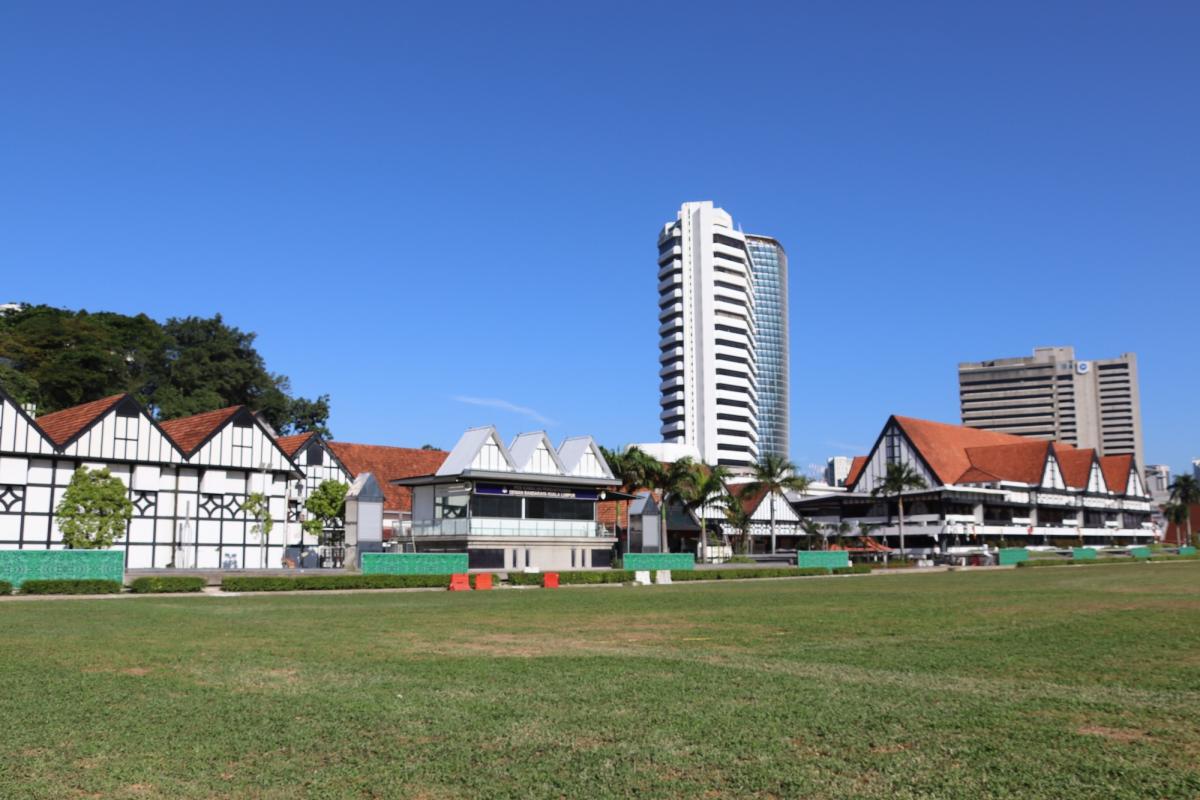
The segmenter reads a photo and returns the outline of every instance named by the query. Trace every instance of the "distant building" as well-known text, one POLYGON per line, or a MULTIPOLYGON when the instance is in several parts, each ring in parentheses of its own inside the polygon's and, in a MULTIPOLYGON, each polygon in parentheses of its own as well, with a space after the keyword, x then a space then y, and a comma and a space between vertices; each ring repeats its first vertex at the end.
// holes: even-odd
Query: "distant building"
POLYGON ((1160 497, 1164 498, 1169 495, 1169 489, 1171 482, 1171 473, 1168 465, 1149 465, 1145 467, 1146 488, 1157 501, 1160 497))
POLYGON ((747 234, 745 238, 750 258, 755 300, 755 337, 758 368, 758 416, 759 452, 788 458, 790 452, 789 403, 789 380, 788 264, 786 252, 777 240, 770 237, 747 234))
POLYGON ((837 487, 844 486, 851 469, 853 458, 846 456, 835 456, 828 459, 824 472, 824 480, 827 485, 837 487))
POLYGON ((954 548, 1006 545, 1101 545, 1148 543, 1154 539, 1151 499, 1135 459, 1131 454, 1100 456, 1094 449, 1082 449, 1056 442, 1032 440, 1014 435, 897 416, 888 419, 870 454, 854 458, 845 493, 791 498, 800 515, 831 527, 845 521, 892 547, 899 547, 898 500, 873 494, 891 464, 908 464, 927 484, 904 492, 906 547, 919 553, 954 552, 954 548))
POLYGON ((1128 353, 1111 360, 1076 360, 1073 347, 1038 347, 1031 356, 958 364, 961 422, 970 427, 1065 443, 1076 447, 1096 450, 1103 456, 1132 454, 1139 465, 1143 463, 1143 444, 1136 355, 1128 353))

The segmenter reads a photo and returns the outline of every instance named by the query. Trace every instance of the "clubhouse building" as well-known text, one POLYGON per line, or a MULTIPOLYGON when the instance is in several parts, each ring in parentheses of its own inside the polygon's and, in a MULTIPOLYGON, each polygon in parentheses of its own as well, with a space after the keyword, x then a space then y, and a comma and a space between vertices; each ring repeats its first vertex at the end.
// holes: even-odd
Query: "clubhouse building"
POLYGON ((918 553, 935 554, 982 546, 1098 546, 1144 544, 1154 540, 1156 532, 1151 520, 1151 499, 1133 455, 1099 456, 1096 451, 1049 441, 905 417, 889 417, 869 455, 854 458, 843 493, 792 499, 799 515, 833 527, 844 521, 892 547, 899 547, 898 497, 886 497, 878 490, 890 464, 906 464, 923 479, 926 486, 903 491, 906 548, 918 553))

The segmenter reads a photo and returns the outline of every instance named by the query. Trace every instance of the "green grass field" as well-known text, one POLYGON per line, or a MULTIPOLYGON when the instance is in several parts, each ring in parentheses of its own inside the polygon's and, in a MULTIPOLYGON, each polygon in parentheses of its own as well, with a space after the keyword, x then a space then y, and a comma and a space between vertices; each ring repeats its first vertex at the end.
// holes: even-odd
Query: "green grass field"
POLYGON ((1200 791, 1200 563, 678 585, 667 587, 216 598, 196 597, 0 602, 0 798, 676 797, 887 798, 1196 798, 1200 791))

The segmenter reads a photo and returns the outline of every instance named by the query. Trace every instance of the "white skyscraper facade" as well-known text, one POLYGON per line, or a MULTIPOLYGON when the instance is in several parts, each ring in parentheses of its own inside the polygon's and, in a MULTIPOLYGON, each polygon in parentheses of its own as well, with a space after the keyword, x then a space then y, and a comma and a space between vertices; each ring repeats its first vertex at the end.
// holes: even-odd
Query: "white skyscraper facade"
MULTIPOLYGON (((664 224, 658 239, 661 436, 666 443, 694 446, 706 463, 746 468, 756 462, 761 451, 759 342, 753 262, 746 235, 735 229, 731 215, 707 201, 684 203, 674 221, 664 224)), ((786 411, 783 417, 783 446, 786 450, 786 411)), ((786 383, 786 337, 782 357, 786 383)))

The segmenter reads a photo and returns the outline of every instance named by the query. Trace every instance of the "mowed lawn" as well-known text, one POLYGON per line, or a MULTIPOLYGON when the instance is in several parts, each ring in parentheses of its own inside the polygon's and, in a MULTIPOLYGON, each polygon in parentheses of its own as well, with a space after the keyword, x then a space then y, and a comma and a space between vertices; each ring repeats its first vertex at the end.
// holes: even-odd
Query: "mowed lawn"
POLYGON ((717 797, 1193 798, 1200 796, 1200 563, 740 582, 651 588, 612 587, 516 591, 0 602, 0 798, 717 797))

